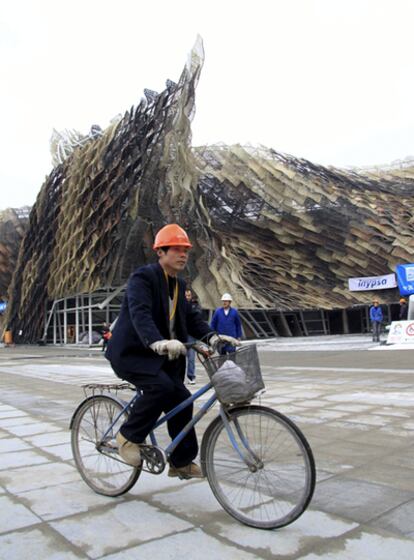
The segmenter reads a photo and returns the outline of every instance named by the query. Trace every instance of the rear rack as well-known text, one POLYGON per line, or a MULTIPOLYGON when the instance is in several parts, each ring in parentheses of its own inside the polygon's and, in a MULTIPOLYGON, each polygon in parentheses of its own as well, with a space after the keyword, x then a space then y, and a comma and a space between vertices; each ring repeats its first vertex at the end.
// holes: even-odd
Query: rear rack
POLYGON ((86 397, 87 396, 93 396, 106 393, 111 393, 117 395, 121 391, 128 391, 128 390, 136 392, 135 386, 129 383, 125 382, 123 383, 107 383, 109 384, 101 383, 90 383, 82 384, 81 386, 86 397))

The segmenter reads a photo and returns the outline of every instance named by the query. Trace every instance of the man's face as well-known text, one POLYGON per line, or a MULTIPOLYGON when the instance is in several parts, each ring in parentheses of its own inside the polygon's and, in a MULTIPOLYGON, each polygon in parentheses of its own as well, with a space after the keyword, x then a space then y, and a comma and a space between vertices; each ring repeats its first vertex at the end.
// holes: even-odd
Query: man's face
POLYGON ((185 295, 187 301, 190 302, 192 301, 192 294, 191 290, 186 290, 185 295))
POLYGON ((378 305, 378 301, 374 301, 373 303, 376 308, 378 305))
POLYGON ((178 272, 182 271, 185 267, 187 263, 189 250, 187 247, 173 246, 168 249, 167 253, 159 249, 157 253, 159 258, 159 262, 161 266, 165 266, 173 271, 178 272))
POLYGON ((231 301, 225 300, 222 302, 223 306, 224 309, 228 309, 231 305, 231 301))

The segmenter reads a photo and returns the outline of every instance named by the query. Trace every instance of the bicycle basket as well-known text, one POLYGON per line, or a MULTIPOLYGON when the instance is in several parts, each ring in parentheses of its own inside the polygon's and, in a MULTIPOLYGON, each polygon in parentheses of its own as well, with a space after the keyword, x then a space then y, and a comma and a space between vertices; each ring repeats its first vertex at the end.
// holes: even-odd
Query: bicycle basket
POLYGON ((264 389, 264 385, 261 373, 259 360, 256 345, 251 345, 245 346, 234 352, 221 356, 215 356, 204 361, 204 366, 211 380, 216 392, 219 401, 224 404, 235 404, 249 401, 260 391, 264 389))

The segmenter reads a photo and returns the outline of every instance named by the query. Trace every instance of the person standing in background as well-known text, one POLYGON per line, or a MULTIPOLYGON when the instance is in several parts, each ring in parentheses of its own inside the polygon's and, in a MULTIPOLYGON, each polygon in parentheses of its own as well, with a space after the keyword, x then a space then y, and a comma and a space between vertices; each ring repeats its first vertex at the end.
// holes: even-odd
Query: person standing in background
MULTIPOLYGON (((191 348, 187 350, 187 362, 186 375, 191 385, 196 384, 195 365, 195 350, 191 348)), ((187 288, 185 292, 185 297, 187 301, 188 305, 190 305, 192 311, 196 311, 201 313, 201 309, 198 303, 197 298, 190 288, 187 288)), ((189 335, 188 342, 195 342, 195 339, 189 335)))
POLYGON ((373 304, 370 309, 370 318, 372 327, 373 337, 373 342, 380 342, 380 338, 381 324, 383 320, 383 315, 381 307, 380 308, 378 299, 374 299, 373 304))
POLYGON ((407 302, 405 298, 400 298, 399 302, 400 306, 399 315, 399 319, 400 321, 407 320, 408 316, 408 307, 407 302))
MULTIPOLYGON (((232 303, 232 296, 228 293, 224 293, 221 299, 222 303, 222 307, 219 308, 214 312, 210 327, 220 335, 230 336, 238 340, 240 340, 242 336, 242 329, 240 317, 238 311, 231 307, 232 303)), ((235 347, 229 344, 225 344, 220 351, 222 355, 235 351, 235 347)))
POLYGON ((110 327, 106 322, 103 324, 102 333, 102 337, 103 343, 102 348, 102 352, 105 352, 109 341, 112 335, 110 328, 110 327))

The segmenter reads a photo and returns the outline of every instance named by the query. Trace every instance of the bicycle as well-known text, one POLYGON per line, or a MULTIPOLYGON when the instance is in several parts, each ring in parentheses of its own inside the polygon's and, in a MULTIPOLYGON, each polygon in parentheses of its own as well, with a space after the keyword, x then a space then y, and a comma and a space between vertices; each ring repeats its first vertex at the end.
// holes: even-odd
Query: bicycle
MULTIPOLYGON (((289 419, 279 412, 267 407, 249 403, 254 395, 264 387, 255 345, 248 345, 233 353, 222 356, 210 356, 203 350, 201 360, 210 378, 209 382, 178 406, 160 417, 141 449, 142 463, 138 468, 126 464, 118 454, 115 436, 127 418, 129 410, 138 403, 140 394, 128 383, 112 384, 90 384, 84 387, 85 391, 92 390, 92 394, 86 397, 75 411, 70 422, 72 447, 75 463, 84 481, 97 493, 113 497, 123 494, 133 487, 142 471, 160 475, 167 465, 170 454, 185 436, 219 400, 219 414, 208 426, 203 435, 200 453, 201 467, 214 495, 224 509, 237 520, 249 526, 266 529, 280 528, 293 522, 305 511, 311 501, 315 486, 315 463, 311 449, 301 430, 289 419), (164 450, 159 446, 154 431, 186 406, 194 402, 212 389, 212 394, 194 415, 192 420, 164 450), (233 402, 216 380, 230 363, 246 375, 247 396, 237 397, 245 402, 233 402), (120 398, 117 393, 132 388, 136 394, 128 401, 120 398)), ((195 349, 200 352, 196 342, 195 349)))

